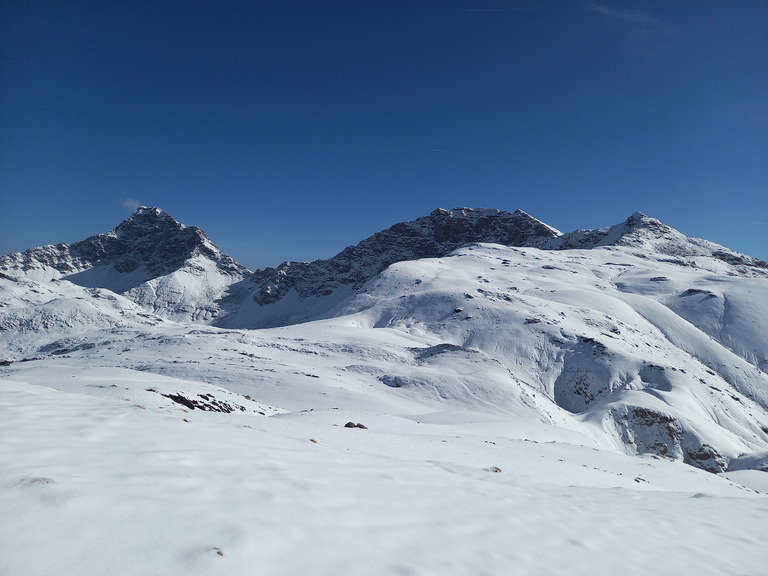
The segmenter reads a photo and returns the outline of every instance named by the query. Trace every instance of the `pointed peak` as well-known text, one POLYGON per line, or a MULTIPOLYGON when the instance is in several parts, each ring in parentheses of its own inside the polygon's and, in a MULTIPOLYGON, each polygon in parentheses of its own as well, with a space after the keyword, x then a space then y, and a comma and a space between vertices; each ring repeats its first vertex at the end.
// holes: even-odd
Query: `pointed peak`
POLYGON ((165 211, 157 207, 150 207, 141 205, 132 212, 132 216, 141 215, 148 213, 152 213, 159 214, 165 211))
POLYGON ((513 214, 513 215, 523 219, 535 226, 541 229, 550 231, 554 236, 562 236, 562 232, 557 229, 534 217, 521 209, 516 209, 513 214))
POLYGON ((661 221, 642 212, 638 211, 632 214, 623 224, 617 226, 623 226, 626 230, 624 231, 633 231, 639 229, 645 229, 654 230, 659 234, 668 232, 673 229, 661 221))
POLYGON ((643 212, 639 211, 636 211, 625 220, 625 223, 629 225, 636 225, 644 223, 660 223, 660 221, 656 219, 651 217, 643 212))
POLYGON ((187 227, 176 220, 167 212, 157 207, 147 207, 143 206, 138 208, 125 220, 112 231, 119 236, 133 235, 137 233, 144 235, 151 232, 163 231, 168 232, 185 230, 187 227))
POLYGON ((175 220, 169 213, 157 207, 151 207, 141 206, 134 211, 128 219, 129 220, 137 220, 141 221, 154 220, 175 220))

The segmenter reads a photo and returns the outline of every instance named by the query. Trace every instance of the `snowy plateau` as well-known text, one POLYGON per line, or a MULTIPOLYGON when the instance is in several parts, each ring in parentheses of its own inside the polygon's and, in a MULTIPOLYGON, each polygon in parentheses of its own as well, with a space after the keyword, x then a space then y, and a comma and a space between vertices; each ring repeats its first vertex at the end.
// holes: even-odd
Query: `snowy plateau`
POLYGON ((455 208, 394 225, 324 261, 290 262, 253 273, 219 250, 199 228, 184 226, 160 209, 142 207, 112 231, 72 244, 45 246, 0 257, 0 576, 297 575, 765 575, 768 568, 768 263, 701 239, 690 238, 639 211, 613 227, 562 233, 521 211, 455 208))

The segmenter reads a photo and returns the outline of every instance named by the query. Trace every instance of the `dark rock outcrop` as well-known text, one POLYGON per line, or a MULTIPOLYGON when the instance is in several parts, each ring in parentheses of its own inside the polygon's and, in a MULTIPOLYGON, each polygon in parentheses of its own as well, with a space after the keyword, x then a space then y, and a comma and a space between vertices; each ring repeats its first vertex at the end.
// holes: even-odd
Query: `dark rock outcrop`
POLYGON ((515 246, 526 246, 542 240, 557 237, 559 232, 520 210, 513 213, 492 209, 456 208, 452 210, 437 209, 428 216, 413 221, 399 223, 347 248, 332 258, 308 262, 286 262, 277 267, 256 271, 249 279, 255 301, 260 304, 271 304, 281 299, 292 289, 302 298, 315 295, 328 295, 340 286, 360 287, 369 279, 395 262, 441 257, 466 244, 484 242, 515 246))
POLYGON ((57 272, 56 276, 65 277, 78 284, 77 278, 71 276, 98 267, 110 266, 116 273, 129 274, 140 270, 142 282, 174 272, 184 266, 190 258, 199 255, 214 261, 222 274, 241 275, 248 271, 230 257, 220 252, 211 242, 200 228, 183 226, 166 212, 157 208, 141 207, 112 231, 96 235, 72 244, 60 244, 32 248, 22 253, 15 253, 0 257, 0 269, 12 272, 16 271, 27 272, 35 269, 50 268, 57 272))

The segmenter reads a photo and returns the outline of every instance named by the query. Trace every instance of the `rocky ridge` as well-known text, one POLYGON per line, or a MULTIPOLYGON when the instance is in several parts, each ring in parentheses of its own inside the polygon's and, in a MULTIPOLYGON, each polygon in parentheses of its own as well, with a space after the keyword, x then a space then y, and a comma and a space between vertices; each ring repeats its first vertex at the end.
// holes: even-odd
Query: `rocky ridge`
POLYGON ((511 246, 525 246, 544 238, 558 237, 561 233, 520 210, 511 213, 492 209, 456 208, 452 210, 437 209, 428 216, 409 222, 401 222, 345 249, 334 257, 310 262, 286 262, 277 267, 256 271, 248 280, 255 289, 254 300, 260 304, 271 304, 281 299, 293 288, 301 298, 319 295, 328 296, 338 285, 346 285, 356 289, 362 286, 366 281, 392 264, 398 262, 443 256, 468 243, 495 243, 511 246))
POLYGON ((624 247, 645 258, 745 277, 768 277, 768 263, 704 240, 688 237, 656 219, 637 211, 621 224, 603 228, 562 233, 521 210, 511 212, 482 208, 437 209, 427 216, 393 225, 328 258, 307 262, 288 261, 277 266, 251 272, 215 247, 200 228, 182 225, 160 208, 141 207, 112 231, 95 235, 77 243, 45 246, 0 257, 0 273, 40 281, 64 278, 81 286, 105 288, 125 296, 154 313, 173 319, 215 324, 227 328, 257 328, 281 326, 317 318, 319 308, 328 311, 392 264, 425 258, 440 258, 467 244, 488 243, 555 251, 624 247))
POLYGON ((489 243, 546 250, 586 250, 615 247, 631 248, 634 254, 644 258, 744 277, 768 277, 768 264, 711 242, 686 236, 658 220, 637 211, 621 224, 594 230, 579 230, 564 234, 518 209, 513 213, 492 209, 455 208, 451 210, 437 209, 428 216, 397 224, 345 249, 334 257, 307 262, 285 262, 277 267, 258 270, 245 280, 231 287, 229 298, 221 306, 228 312, 215 321, 219 325, 232 328, 241 327, 260 328, 282 326, 317 318, 318 300, 324 300, 327 311, 362 287, 366 282, 396 262, 444 257, 465 244, 489 243))

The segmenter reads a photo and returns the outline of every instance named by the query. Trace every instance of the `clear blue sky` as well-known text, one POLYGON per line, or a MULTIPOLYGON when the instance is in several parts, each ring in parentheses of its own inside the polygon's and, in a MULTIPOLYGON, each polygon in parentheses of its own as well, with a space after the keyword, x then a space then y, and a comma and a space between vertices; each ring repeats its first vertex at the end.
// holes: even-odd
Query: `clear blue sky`
POLYGON ((384 227, 426 214, 438 207, 520 208, 564 231, 615 224, 639 209, 682 231, 768 260, 768 2, 761 0, 602 0, 220 1, 2 0, 0 12, 0 254, 58 241, 71 242, 116 226, 138 204, 162 207, 183 223, 202 227, 220 248, 251 268, 330 256, 384 227))

